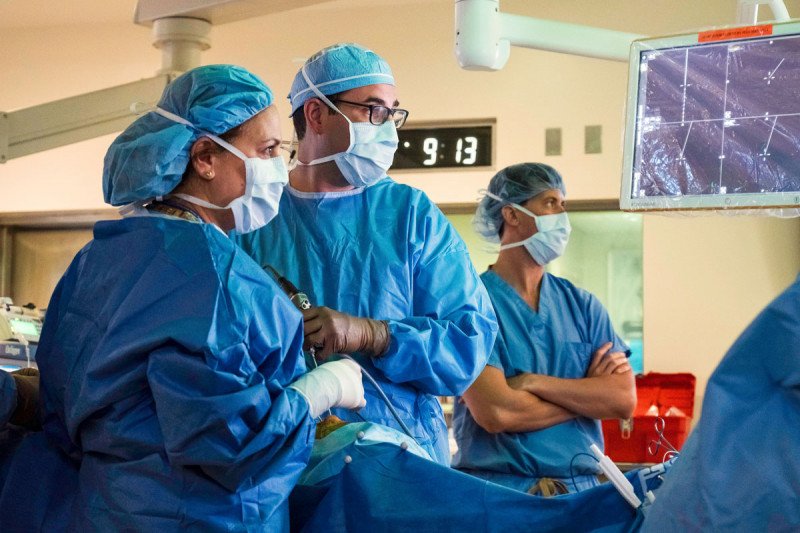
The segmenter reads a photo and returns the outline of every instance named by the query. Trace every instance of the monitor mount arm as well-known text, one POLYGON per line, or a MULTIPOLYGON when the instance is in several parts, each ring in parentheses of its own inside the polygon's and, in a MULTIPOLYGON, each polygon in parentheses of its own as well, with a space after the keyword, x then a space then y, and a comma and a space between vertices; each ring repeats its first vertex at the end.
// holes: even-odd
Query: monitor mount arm
MULTIPOLYGON (((595 58, 628 62, 631 42, 643 36, 635 34, 555 21, 509 14, 500 12, 500 0, 455 0, 455 54, 461 67, 468 70, 501 70, 509 58, 511 46, 515 46, 566 53, 595 58)), ((738 0, 738 24, 751 24, 757 21, 758 4, 768 4, 776 20, 785 21, 790 19, 784 0, 738 0)))
POLYGON ((631 42, 643 36, 635 34, 555 21, 539 19, 500 12, 499 0, 455 0, 455 53, 461 67, 470 70, 500 70, 509 58, 511 45, 610 60, 628 62, 631 42))
POLYGON ((776 21, 783 22, 790 20, 790 16, 784 0, 737 0, 737 24, 756 24, 758 20, 758 9, 760 4, 768 4, 776 21))

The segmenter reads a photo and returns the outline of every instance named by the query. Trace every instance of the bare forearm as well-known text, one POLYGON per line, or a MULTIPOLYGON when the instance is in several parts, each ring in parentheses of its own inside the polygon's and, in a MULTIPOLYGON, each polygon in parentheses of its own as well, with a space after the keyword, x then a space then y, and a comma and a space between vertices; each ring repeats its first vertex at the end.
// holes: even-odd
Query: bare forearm
POLYGON ((583 416, 597 419, 610 418, 627 418, 632 416, 636 401, 634 377, 633 372, 629 371, 624 373, 577 379, 570 379, 534 374, 526 375, 521 388, 547 401, 583 416))
POLYGON ((511 432, 526 432, 539 430, 573 419, 576 415, 563 407, 544 400, 528 392, 510 389, 506 389, 502 394, 498 394, 490 401, 479 399, 468 391, 464 394, 463 398, 476 422, 484 429, 490 433, 511 432))

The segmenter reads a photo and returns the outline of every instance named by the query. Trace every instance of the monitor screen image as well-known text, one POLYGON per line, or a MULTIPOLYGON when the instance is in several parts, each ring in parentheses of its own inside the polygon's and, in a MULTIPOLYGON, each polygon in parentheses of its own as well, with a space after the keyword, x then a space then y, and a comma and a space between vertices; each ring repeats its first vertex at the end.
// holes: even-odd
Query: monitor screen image
POLYGON ((637 41, 632 46, 621 205, 623 209, 636 210, 755 208, 800 206, 800 23, 786 23, 697 33, 637 41))
POLYGON ((15 332, 28 337, 39 337, 39 331, 36 323, 30 320, 21 319, 17 318, 8 318, 10 323, 15 332))

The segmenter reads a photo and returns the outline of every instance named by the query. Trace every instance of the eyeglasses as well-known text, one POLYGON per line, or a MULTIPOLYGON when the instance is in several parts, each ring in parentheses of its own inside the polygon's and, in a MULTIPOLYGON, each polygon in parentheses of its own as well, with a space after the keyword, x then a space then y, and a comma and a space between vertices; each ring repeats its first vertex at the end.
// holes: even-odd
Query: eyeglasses
POLYGON ((294 140, 288 141, 290 140, 283 140, 280 144, 280 149, 281 149, 293 156, 296 150, 298 145, 298 141, 294 140))
POLYGON ((408 117, 409 112, 405 109, 395 108, 393 109, 382 105, 366 104, 342 100, 333 100, 334 103, 344 103, 349 105, 367 108, 369 109, 369 122, 374 125, 381 125, 391 118, 397 129, 401 128, 405 123, 408 117))

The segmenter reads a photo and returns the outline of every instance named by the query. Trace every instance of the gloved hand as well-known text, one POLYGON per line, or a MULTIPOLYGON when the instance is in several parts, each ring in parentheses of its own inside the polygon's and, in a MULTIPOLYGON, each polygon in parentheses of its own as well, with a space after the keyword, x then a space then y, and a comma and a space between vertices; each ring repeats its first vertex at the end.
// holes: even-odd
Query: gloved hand
POLYGON ((38 414, 39 384, 39 371, 31 367, 11 372, 11 376, 14 378, 17 390, 17 406, 9 421, 10 423, 34 430, 40 429, 41 425, 38 414))
POLYGON ((366 405, 360 367, 353 360, 341 359, 323 364, 302 376, 289 386, 302 394, 309 404, 309 411, 312 417, 316 418, 326 411, 333 407, 343 407, 353 409, 360 409, 366 405))
POLYGON ((315 307, 303 311, 305 340, 304 349, 308 351, 313 347, 316 358, 324 361, 333 353, 349 354, 359 352, 371 357, 381 357, 389 347, 390 337, 387 322, 366 318, 362 318, 342 313, 327 307, 315 307))

